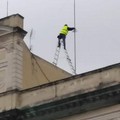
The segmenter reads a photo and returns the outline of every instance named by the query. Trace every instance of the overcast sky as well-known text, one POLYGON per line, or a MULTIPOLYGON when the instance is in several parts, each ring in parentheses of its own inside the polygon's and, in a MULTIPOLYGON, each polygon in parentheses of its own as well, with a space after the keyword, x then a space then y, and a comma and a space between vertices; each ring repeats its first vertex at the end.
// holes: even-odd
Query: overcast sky
MULTIPOLYGON (((78 74, 81 73, 93 70, 100 68, 120 62, 120 0, 76 0, 76 30, 77 28, 76 37, 76 52, 77 50, 76 65, 77 65, 76 70, 78 74)), ((24 40, 29 47, 29 36, 31 29, 33 29, 32 44, 32 52, 42 58, 52 63, 54 57, 55 51, 57 44, 57 36, 60 30, 64 24, 68 24, 70 26, 74 26, 74 0, 8 0, 8 15, 19 13, 24 17, 24 30, 29 32, 24 40)), ((70 31, 66 39, 67 45, 67 49, 74 66, 74 33, 70 31)), ((71 72, 65 56, 63 48, 60 54, 60 57, 58 62, 58 66, 66 71, 71 72)), ((0 18, 4 18, 7 14, 7 0, 0 0, 0 18)))

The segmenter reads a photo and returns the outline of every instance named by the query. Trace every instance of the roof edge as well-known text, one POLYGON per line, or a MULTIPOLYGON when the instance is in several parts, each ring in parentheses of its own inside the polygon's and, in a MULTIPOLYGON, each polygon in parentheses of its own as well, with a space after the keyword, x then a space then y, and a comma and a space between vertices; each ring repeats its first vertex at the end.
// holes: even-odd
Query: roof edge
POLYGON ((24 18, 24 17, 18 13, 17 13, 15 14, 14 14, 1 18, 0 21, 10 17, 13 16, 20 16, 23 20, 24 18))
POLYGON ((95 70, 80 74, 69 77, 59 80, 54 81, 49 83, 47 83, 40 85, 30 88, 22 90, 22 92, 32 91, 33 90, 47 87, 61 83, 73 80, 74 79, 75 79, 88 75, 95 73, 97 73, 107 70, 112 69, 110 68, 120 67, 120 63, 116 63, 116 64, 111 65, 101 68, 95 70))

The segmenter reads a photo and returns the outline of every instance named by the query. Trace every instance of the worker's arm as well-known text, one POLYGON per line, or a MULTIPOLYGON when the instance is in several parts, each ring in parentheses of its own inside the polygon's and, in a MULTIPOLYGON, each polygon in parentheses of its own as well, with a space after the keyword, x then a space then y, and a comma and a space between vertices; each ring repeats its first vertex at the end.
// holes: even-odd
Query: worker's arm
POLYGON ((68 27, 68 31, 71 31, 76 29, 73 27, 68 27))

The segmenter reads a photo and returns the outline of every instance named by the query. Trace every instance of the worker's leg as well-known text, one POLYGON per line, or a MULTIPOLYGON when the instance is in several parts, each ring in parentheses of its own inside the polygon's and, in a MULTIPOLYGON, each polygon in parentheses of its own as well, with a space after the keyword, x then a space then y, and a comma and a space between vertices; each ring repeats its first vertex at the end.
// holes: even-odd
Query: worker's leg
POLYGON ((58 47, 62 46, 61 45, 60 39, 58 39, 58 47))
POLYGON ((60 33, 57 37, 58 39, 58 46, 56 47, 61 47, 61 41, 60 41, 62 37, 60 33))
POLYGON ((66 49, 66 40, 65 42, 66 36, 63 37, 63 43, 65 51, 66 49))

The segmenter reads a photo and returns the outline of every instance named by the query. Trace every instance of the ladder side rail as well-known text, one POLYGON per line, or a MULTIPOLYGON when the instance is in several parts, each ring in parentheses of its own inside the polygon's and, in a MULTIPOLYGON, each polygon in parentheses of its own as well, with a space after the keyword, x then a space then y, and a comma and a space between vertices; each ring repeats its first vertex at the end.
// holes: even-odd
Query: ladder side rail
POLYGON ((75 74, 75 70, 72 64, 72 62, 68 54, 67 50, 65 50, 67 60, 70 66, 73 73, 75 74))
POLYGON ((61 48, 57 47, 55 53, 53 63, 55 65, 57 65, 58 60, 60 51, 60 49, 61 48))

